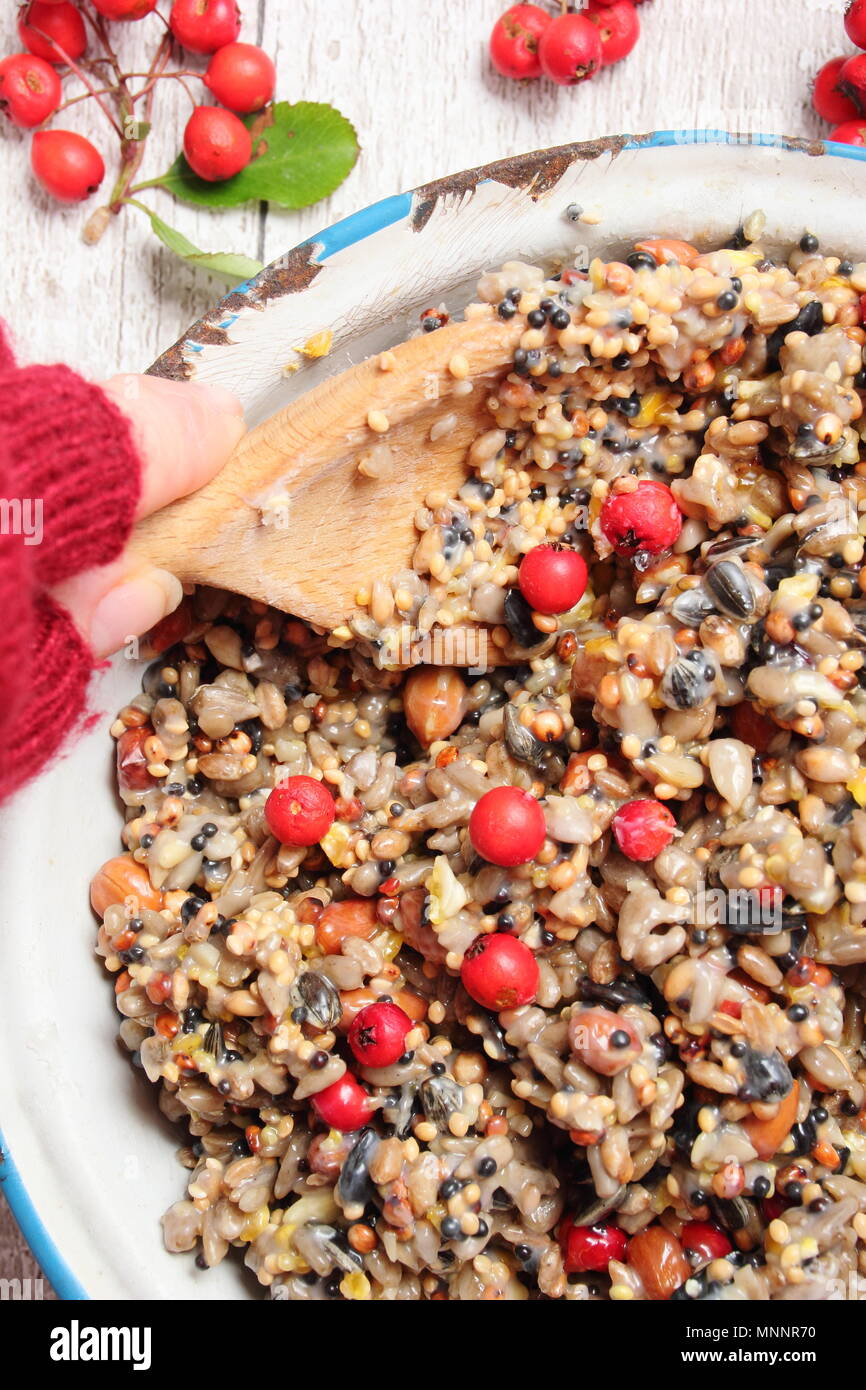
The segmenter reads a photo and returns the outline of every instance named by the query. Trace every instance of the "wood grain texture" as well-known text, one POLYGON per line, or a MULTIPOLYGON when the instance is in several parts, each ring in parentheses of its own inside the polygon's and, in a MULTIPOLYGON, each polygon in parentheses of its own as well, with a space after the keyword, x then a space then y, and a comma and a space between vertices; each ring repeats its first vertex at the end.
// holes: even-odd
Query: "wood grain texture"
MULTIPOLYGON (((355 122, 364 151, 354 172, 329 201, 298 214, 264 213, 257 207, 216 214, 176 203, 163 193, 145 194, 158 212, 204 250, 241 250, 266 262, 325 225, 376 199, 442 175, 520 151, 617 132, 693 126, 817 136, 829 133, 808 105, 810 77, 823 62, 850 49, 842 29, 843 0, 657 0, 641 5, 642 41, 630 59, 578 89, 559 89, 542 82, 519 88, 490 72, 485 53, 485 37, 506 0, 242 0, 245 39, 263 41, 277 59, 282 97, 333 101, 355 122)), ((30 360, 64 359, 92 376, 143 368, 220 295, 224 285, 188 268, 156 243, 142 214, 128 209, 95 248, 84 247, 80 235, 87 213, 80 208, 59 209, 32 186, 27 169, 28 137, 5 127, 0 135, 0 263, 3 267, 0 304, 22 356, 30 360)), ((179 85, 165 83, 144 171, 152 175, 167 167, 176 152, 188 101, 179 85)), ((36 1273, 16 1228, 0 1207, 0 1277, 36 1273)), ((109 156, 113 148, 98 113, 83 102, 63 122, 92 136, 109 156)), ((125 31, 121 50, 138 64, 153 38, 150 20, 125 31)), ((15 51, 14 6, 7 0, 0 18, 0 51, 15 51)))
MULTIPOLYGON (((501 376, 520 337, 521 328, 494 317, 459 322, 400 344, 389 354, 387 371, 375 356, 323 381, 246 435, 219 475, 192 496, 176 502, 138 524, 132 539, 134 550, 152 565, 173 570, 183 582, 220 584, 332 630, 358 612, 354 596, 374 574, 391 575, 410 566, 417 541, 414 513, 432 490, 451 496, 463 480, 466 449, 490 423, 486 403, 492 383, 501 376), (362 476, 358 467, 383 441, 390 453, 388 480, 362 476), (433 442, 430 429, 446 419, 448 432, 433 442), (388 434, 375 433, 368 421, 380 415, 388 434), (331 503, 326 515, 322 510, 323 489, 331 503), (460 359, 460 381, 449 368, 460 359), (263 504, 273 507, 263 524, 263 504)), ((483 665, 487 656, 486 633, 479 631, 471 665, 483 665)))

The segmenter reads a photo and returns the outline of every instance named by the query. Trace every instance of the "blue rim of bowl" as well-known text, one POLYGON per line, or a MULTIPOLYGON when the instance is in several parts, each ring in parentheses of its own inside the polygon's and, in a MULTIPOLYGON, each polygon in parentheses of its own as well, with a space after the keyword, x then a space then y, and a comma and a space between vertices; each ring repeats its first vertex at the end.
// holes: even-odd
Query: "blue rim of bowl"
MULTIPOLYGON (((43 1273, 61 1300, 86 1300, 90 1297, 59 1250, 32 1201, 0 1130, 0 1186, 24 1237, 43 1273)), ((866 163, 866 149, 829 140, 814 140, 759 133, 743 134, 721 130, 661 130, 644 135, 621 138, 611 149, 630 151, 684 145, 735 145, 769 147, 814 155, 826 154, 866 163)), ((315 260, 321 262, 409 216, 417 189, 378 201, 333 224, 301 245, 315 248, 315 260)), ((253 280, 237 287, 234 294, 247 292, 258 280, 253 280)), ((186 347, 193 346, 187 338, 186 347)))
POLYGON ((61 1300, 68 1301, 88 1300, 89 1296, 74 1274, 46 1228, 27 1191, 20 1173, 12 1157, 3 1135, 0 1130, 0 1188, 41 1271, 61 1300))
MULTIPOLYGON (((794 152, 835 155, 862 162, 866 161, 866 147, 859 147, 829 140, 809 140, 762 133, 742 134, 722 130, 708 129, 704 130, 659 130, 646 136, 628 136, 618 148, 624 151, 691 145, 737 145, 775 148, 794 152)), ((409 216, 416 190, 381 200, 335 223, 303 244, 315 246, 317 262, 324 261, 355 243, 409 216)), ((238 288, 243 290, 257 282, 253 280, 238 288)))

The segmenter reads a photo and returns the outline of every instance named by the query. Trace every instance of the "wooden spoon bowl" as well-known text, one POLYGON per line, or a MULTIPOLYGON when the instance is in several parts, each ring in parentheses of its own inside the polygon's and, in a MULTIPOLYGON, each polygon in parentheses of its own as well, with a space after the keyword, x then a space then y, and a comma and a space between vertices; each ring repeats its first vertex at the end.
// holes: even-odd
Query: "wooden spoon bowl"
MULTIPOLYGON (((452 324, 404 343, 328 379, 247 434, 219 475, 202 489, 138 523, 132 547, 147 562, 172 571, 183 581, 224 587, 301 617, 321 629, 334 630, 358 612, 355 595, 379 576, 386 580, 409 565, 418 538, 413 513, 430 491, 441 490, 452 496, 465 480, 465 455, 472 441, 492 424, 485 403, 492 385, 506 371, 522 331, 517 325, 486 317, 452 324), (375 445, 386 442, 393 462, 386 477, 367 477, 358 469, 375 445), (446 415, 452 418, 442 436, 431 441, 431 428, 446 415)), ((485 628, 435 630, 402 656, 406 663, 493 665, 497 655, 485 628), (467 639, 467 660, 455 656, 456 645, 467 639)))

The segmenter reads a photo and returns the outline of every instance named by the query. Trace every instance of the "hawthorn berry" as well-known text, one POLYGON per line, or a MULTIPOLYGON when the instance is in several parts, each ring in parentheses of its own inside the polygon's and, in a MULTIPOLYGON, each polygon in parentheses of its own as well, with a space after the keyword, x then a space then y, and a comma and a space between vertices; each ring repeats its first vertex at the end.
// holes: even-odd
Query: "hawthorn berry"
POLYGON ((602 67, 602 44, 598 27, 584 13, 565 13, 553 19, 543 32, 538 47, 539 60, 543 73, 558 85, 576 85, 592 77, 602 67))
POLYGON ((485 1008, 496 1011, 510 1010, 530 1003, 537 993, 539 981, 538 964, 530 948, 518 938, 502 932, 478 936, 466 951, 461 968, 461 981, 469 996, 485 1008))
POLYGON ((528 79, 540 77, 542 70, 538 55, 539 39, 552 20, 552 15, 537 4, 516 4, 498 19, 490 36, 489 47, 491 60, 496 70, 504 76, 514 79, 528 79))
POLYGON ((84 200, 97 190, 104 177, 105 167, 101 155, 91 142, 76 132, 54 129, 46 131, 39 131, 34 135, 31 148, 31 163, 34 174, 41 186, 58 201, 72 203, 84 200))
POLYGON ((866 53, 860 53, 847 59, 840 69, 837 80, 837 90, 851 101, 859 114, 866 114, 866 53))
POLYGON ((0 60, 0 109, 14 125, 28 130, 41 124, 58 108, 62 95, 61 83, 55 68, 43 59, 31 54, 16 54, 0 60))
POLYGON ((825 64, 816 75, 812 89, 812 106, 819 116, 832 123, 837 124, 856 118, 858 111, 854 103, 838 89, 837 85, 841 69, 847 61, 847 57, 838 57, 825 64))
POLYGON ((243 114, 259 110, 272 99, 276 82, 276 68, 269 55, 255 45, 240 43, 230 43, 219 49, 211 59, 203 79, 204 83, 219 102, 233 112, 243 114))
POLYGON ((587 563, 578 552, 561 546, 543 544, 535 547, 524 556, 519 567, 518 584, 523 596, 533 609, 544 614, 553 614, 566 612, 579 602, 586 589, 588 577, 587 563))
POLYGON ((158 0, 92 0, 94 8, 104 17, 113 21, 138 21, 154 11, 158 0))
POLYGON ((514 786, 501 786, 484 793, 474 807, 469 820, 469 837, 475 851, 488 862, 504 867, 513 867, 533 860, 543 844, 546 832, 544 815, 538 801, 529 792, 514 786))
POLYGON ((207 54, 213 53, 220 48, 237 40, 240 31, 241 17, 236 0, 174 0, 169 18, 171 31, 182 46, 192 52, 207 54))
POLYGON ((265 817, 272 832, 281 843, 298 847, 316 844, 327 832, 335 820, 335 804, 333 796, 323 783, 310 776, 296 775, 281 781, 270 793, 265 804, 265 817))
POLYGON ((673 545, 682 530, 682 515, 670 487, 654 480, 641 480, 632 492, 609 493, 602 507, 600 518, 601 531, 618 555, 628 558, 640 553, 657 554, 673 545))
POLYGON ((862 49, 866 49, 866 0, 850 0, 844 16, 844 25, 846 33, 851 42, 862 49))
POLYGON ((866 119, 852 119, 841 124, 832 130, 828 136, 828 140, 859 146, 866 146, 866 119))
POLYGON ((609 1261, 613 1259, 622 1262, 625 1258, 628 1246, 628 1238, 624 1231, 612 1222, 589 1226, 575 1225, 572 1217, 566 1217, 561 1223, 558 1234, 565 1272, 569 1274, 592 1272, 606 1273, 609 1261))
POLYGON ((252 139, 248 130, 237 116, 226 110, 211 106, 199 106, 193 112, 185 128, 183 146, 186 159, 194 173, 210 182, 219 182, 233 177, 248 165, 252 156, 252 139))
POLYGON ((630 54, 640 37, 640 22, 632 0, 591 0, 584 14, 598 28, 601 44, 603 65, 608 66, 620 61, 630 54))
POLYGON ((321 1120, 329 1126, 342 1132, 349 1132, 362 1128, 368 1121, 373 1109, 372 1098, 351 1073, 347 1072, 338 1080, 311 1097, 313 1107, 321 1120))
POLYGON ((374 1068, 390 1066, 405 1052, 405 1040, 413 1025, 407 1014, 395 1003, 382 1000, 366 1006, 356 1015, 349 1029, 348 1040, 354 1056, 361 1065, 374 1068))
POLYGON ((617 810, 612 821, 613 834, 619 848, 626 857, 634 861, 641 862, 653 859, 670 843, 676 830, 676 821, 670 810, 659 801, 647 798, 627 802, 617 810))
POLYGON ((66 60, 66 55, 74 61, 83 54, 86 46, 86 31, 80 11, 67 0, 57 4, 49 3, 45 0, 33 0, 21 11, 18 21, 18 32, 22 42, 28 51, 48 62, 62 65, 66 60))

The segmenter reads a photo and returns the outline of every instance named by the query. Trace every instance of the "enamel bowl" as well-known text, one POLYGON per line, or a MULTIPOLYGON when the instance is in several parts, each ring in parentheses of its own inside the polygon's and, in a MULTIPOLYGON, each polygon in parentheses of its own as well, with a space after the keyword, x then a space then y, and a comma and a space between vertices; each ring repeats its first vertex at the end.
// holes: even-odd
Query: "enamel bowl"
MULTIPOLYGON (((668 233, 705 246, 722 244, 750 211, 767 211, 766 244, 787 246, 809 228, 827 249, 866 259, 862 206, 866 151, 847 146, 714 132, 662 132, 646 137, 616 137, 538 152, 465 172, 369 207, 292 250, 216 306, 155 364, 153 372, 228 385, 241 395, 253 425, 322 378, 405 337, 430 304, 460 308, 481 272, 507 259, 591 255, 599 248, 626 249, 636 236, 668 233), (324 328, 333 332, 333 349, 327 358, 310 361, 295 351, 324 328)), ((139 664, 119 657, 94 686, 91 705, 105 716, 0 817, 3 967, 0 977, 0 1120, 3 1130, 0 1180, 47 1278, 63 1298, 163 1299, 248 1297, 259 1289, 232 1259, 211 1271, 199 1271, 191 1256, 170 1256, 162 1247, 159 1216, 184 1190, 184 1172, 173 1157, 179 1136, 158 1114, 155 1091, 132 1069, 117 1043, 111 983, 92 950, 95 928, 88 905, 88 880, 98 864, 119 850, 120 815, 112 790, 109 724, 115 710, 140 686, 139 664)))

